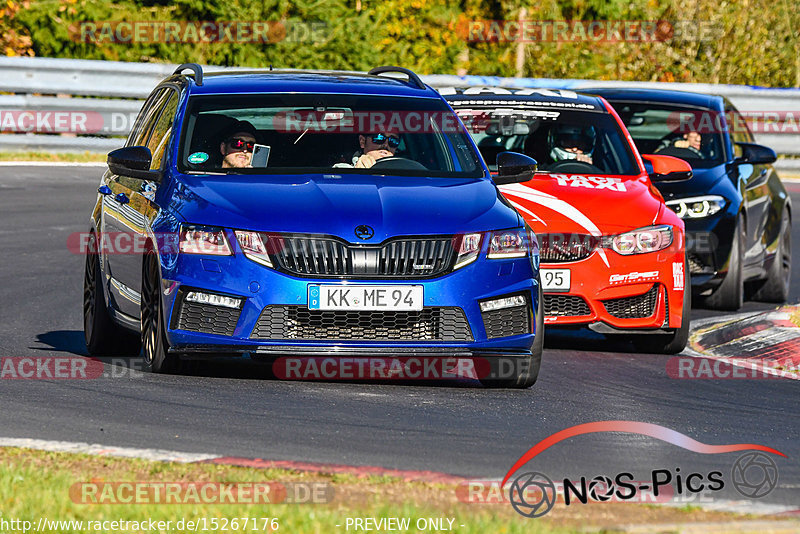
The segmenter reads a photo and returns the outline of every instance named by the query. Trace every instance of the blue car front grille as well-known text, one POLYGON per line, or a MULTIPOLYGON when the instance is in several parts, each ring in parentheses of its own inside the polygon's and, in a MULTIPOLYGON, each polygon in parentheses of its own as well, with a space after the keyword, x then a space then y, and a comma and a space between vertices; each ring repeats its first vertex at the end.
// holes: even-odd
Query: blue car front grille
POLYGON ((379 341, 418 341, 463 342, 474 341, 468 322, 462 309, 455 307, 429 307, 419 311, 363 311, 311 310, 304 306, 290 305, 268 305, 263 311, 251 335, 252 339, 278 340, 379 341))
POLYGON ((523 306, 502 309, 482 313, 482 316, 486 333, 488 339, 492 339, 511 336, 529 334, 531 333, 531 314, 527 304, 523 306))
POLYGON ((454 259, 453 237, 449 236, 428 238, 399 238, 377 246, 352 245, 332 237, 293 235, 267 235, 264 240, 269 240, 273 260, 280 270, 297 276, 377 278, 427 278, 441 275, 451 271, 454 259))

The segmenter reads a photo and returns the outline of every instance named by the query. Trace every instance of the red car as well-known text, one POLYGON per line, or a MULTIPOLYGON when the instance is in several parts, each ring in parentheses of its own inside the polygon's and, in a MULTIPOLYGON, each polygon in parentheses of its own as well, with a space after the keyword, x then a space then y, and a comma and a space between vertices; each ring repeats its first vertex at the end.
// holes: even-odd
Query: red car
POLYGON ((611 106, 602 98, 562 90, 474 88, 440 90, 469 129, 490 170, 496 171, 495 160, 510 161, 509 152, 521 153, 535 160, 539 169, 531 181, 500 186, 501 193, 519 210, 539 239, 545 322, 552 325, 584 325, 603 334, 628 334, 638 350, 649 352, 676 353, 684 349, 688 339, 691 295, 685 251, 684 222, 668 207, 652 182, 685 180, 691 177, 691 167, 682 160, 666 156, 640 155, 625 127, 611 106))

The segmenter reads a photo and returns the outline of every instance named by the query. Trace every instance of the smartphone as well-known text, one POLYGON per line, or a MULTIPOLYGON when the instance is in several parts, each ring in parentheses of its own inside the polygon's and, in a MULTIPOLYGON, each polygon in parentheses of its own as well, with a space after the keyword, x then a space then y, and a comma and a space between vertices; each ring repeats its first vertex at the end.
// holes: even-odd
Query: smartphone
POLYGON ((266 145, 255 144, 253 149, 253 153, 251 161, 251 166, 254 168, 267 167, 271 147, 266 145))

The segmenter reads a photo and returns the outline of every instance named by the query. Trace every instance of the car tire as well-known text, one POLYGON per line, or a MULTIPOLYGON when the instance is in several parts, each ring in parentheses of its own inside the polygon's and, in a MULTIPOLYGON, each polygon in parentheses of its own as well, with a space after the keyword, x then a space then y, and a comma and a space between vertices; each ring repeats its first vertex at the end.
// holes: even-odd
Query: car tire
POLYGON ((143 263, 142 284, 141 319, 142 324, 141 333, 141 342, 143 350, 144 370, 153 373, 172 373, 180 371, 180 358, 175 354, 169 354, 169 343, 166 336, 165 319, 161 294, 161 281, 158 262, 155 253, 151 251, 146 255, 143 263))
POLYGON ((784 207, 781 220, 781 227, 778 242, 778 247, 773 263, 763 284, 753 295, 752 299, 764 302, 781 303, 788 301, 791 276, 791 219, 788 209, 784 207))
POLYGON ((515 364, 519 364, 516 369, 517 375, 512 378, 493 378, 501 375, 500 358, 489 360, 489 378, 478 378, 483 386, 491 388, 526 389, 534 385, 538 378, 544 344, 543 296, 540 282, 539 284, 538 303, 535 321, 535 334, 530 356, 518 358, 515 364))
POLYGON ((745 245, 744 233, 745 229, 744 222, 740 216, 736 221, 735 235, 732 244, 727 274, 720 285, 710 296, 706 297, 703 303, 705 307, 716 310, 731 311, 736 311, 743 305, 744 295, 743 266, 743 257, 745 245))
POLYGON ((691 283, 687 260, 684 269, 684 295, 682 309, 682 319, 680 327, 670 334, 640 335, 633 338, 634 345, 639 352, 657 354, 677 354, 684 350, 687 344, 690 330, 691 314, 691 283))
POLYGON ((84 334, 87 351, 91 356, 101 356, 138 355, 141 346, 138 337, 133 333, 120 326, 113 321, 106 306, 99 260, 99 255, 95 253, 97 241, 96 234, 91 233, 86 256, 83 290, 83 302, 84 334))

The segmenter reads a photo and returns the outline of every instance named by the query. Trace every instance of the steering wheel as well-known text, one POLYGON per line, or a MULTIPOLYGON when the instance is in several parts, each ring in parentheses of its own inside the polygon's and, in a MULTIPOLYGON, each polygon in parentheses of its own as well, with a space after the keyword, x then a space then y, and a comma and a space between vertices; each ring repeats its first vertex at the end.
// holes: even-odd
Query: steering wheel
POLYGON ((669 146, 654 152, 658 155, 665 155, 675 157, 682 159, 705 159, 705 156, 698 150, 692 147, 684 147, 686 148, 671 146, 669 146))
POLYGON ((556 171, 574 173, 584 173, 588 172, 595 173, 602 173, 601 169, 593 165, 586 162, 575 160, 563 160, 553 164, 549 167, 548 172, 556 171))
POLYGON ((407 158, 396 156, 392 156, 379 159, 376 162, 371 168, 376 169, 397 170, 401 169, 410 170, 428 170, 428 168, 422 164, 414 160, 407 158))

